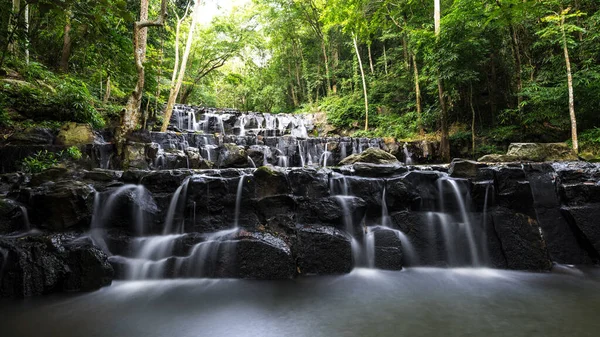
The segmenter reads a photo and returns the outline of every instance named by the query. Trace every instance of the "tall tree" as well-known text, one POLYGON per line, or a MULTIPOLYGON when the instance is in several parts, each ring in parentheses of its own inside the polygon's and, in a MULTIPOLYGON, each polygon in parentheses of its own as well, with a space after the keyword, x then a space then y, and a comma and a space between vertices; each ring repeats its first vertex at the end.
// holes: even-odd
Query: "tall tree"
POLYGON ((567 19, 584 16, 584 13, 577 11, 571 13, 571 7, 564 9, 561 8, 559 12, 555 12, 543 18, 542 21, 551 24, 538 32, 539 37, 552 39, 562 47, 566 69, 568 94, 572 144, 573 150, 577 153, 579 149, 577 133, 577 121, 575 111, 575 104, 573 82, 573 74, 571 66, 571 59, 569 53, 569 44, 573 45, 576 43, 572 33, 583 33, 585 30, 574 24, 567 23, 567 19))
MULTIPOLYGON (((438 69, 438 75, 437 82, 439 101, 440 106, 441 110, 441 136, 440 149, 442 160, 448 162, 450 159, 449 128, 448 125, 448 113, 444 95, 443 82, 440 74, 438 69)), ((440 0, 434 0, 434 29, 436 38, 436 42, 439 42, 441 29, 441 7, 440 0)))
POLYGON ((168 0, 162 0, 161 3, 160 13, 157 19, 152 21, 148 20, 148 0, 140 0, 140 20, 134 23, 133 36, 134 58, 137 71, 137 82, 135 88, 130 95, 126 105, 121 114, 121 118, 120 125, 115 135, 115 138, 119 153, 122 153, 126 134, 132 131, 137 127, 140 117, 140 110, 145 80, 145 71, 143 63, 146 55, 147 37, 147 28, 152 27, 163 27, 167 13, 167 6, 168 0))

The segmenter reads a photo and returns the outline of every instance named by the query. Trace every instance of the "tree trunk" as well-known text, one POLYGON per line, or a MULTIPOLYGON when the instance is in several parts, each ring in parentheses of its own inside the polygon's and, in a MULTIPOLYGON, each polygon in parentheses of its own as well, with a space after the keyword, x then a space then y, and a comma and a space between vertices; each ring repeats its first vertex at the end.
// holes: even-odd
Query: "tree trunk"
POLYGON ((418 119, 419 134, 423 137, 424 135, 424 130, 422 120, 421 94, 419 80, 419 75, 418 68, 416 60, 416 56, 414 52, 412 54, 412 60, 414 71, 415 92, 416 96, 416 104, 418 119))
POLYGON ((476 143, 475 123, 476 121, 476 115, 475 110, 473 104, 473 87, 471 82, 470 85, 470 104, 472 115, 471 127, 472 137, 472 154, 473 158, 475 158, 475 154, 476 146, 475 141, 476 143))
POLYGON ((565 21, 564 15, 561 15, 561 20, 562 38, 565 61, 566 65, 568 85, 569 107, 571 126, 572 138, 572 142, 573 150, 578 154, 578 148, 577 125, 575 112, 574 99, 574 95, 572 73, 567 41, 566 34, 564 26, 565 21))
POLYGON ((110 75, 108 75, 106 83, 106 89, 105 94, 103 98, 103 102, 105 105, 109 101, 111 93, 111 84, 110 75))
POLYGON ((69 69, 69 60, 71 53, 72 42, 70 34, 71 30, 71 19, 72 13, 70 9, 66 13, 66 21, 64 29, 63 44, 62 52, 59 67, 61 72, 67 73, 69 69))
POLYGON ((187 63, 192 45, 195 27, 198 21, 200 13, 200 6, 202 2, 200 0, 196 0, 196 2, 193 10, 191 26, 187 37, 186 47, 182 58, 177 80, 174 87, 172 85, 166 108, 164 114, 163 124, 160 132, 164 132, 167 130, 170 120, 175 102, 181 88, 184 79, 187 63))
POLYGON ((143 63, 147 40, 147 34, 142 34, 143 30, 153 26, 160 27, 164 25, 166 14, 168 0, 162 0, 160 15, 155 21, 148 21, 147 16, 148 0, 141 0, 140 20, 134 23, 133 45, 134 47, 134 58, 138 76, 136 86, 128 99, 127 103, 121 114, 121 120, 120 125, 115 135, 115 141, 117 145, 118 154, 122 154, 125 143, 125 135, 135 129, 138 123, 140 116, 140 108, 145 79, 145 72, 143 63))
POLYGON ((440 32, 441 14, 441 7, 440 0, 434 0, 434 30, 436 37, 439 36, 440 32))
POLYGON ((365 105, 365 125, 364 130, 368 132, 368 115, 369 117, 368 110, 368 101, 367 88, 366 81, 359 50, 356 35, 353 35, 353 41, 360 71, 362 79, 363 90, 365 105))
MULTIPOLYGON (((441 76, 438 69, 438 77, 437 81, 439 101, 441 110, 441 139, 440 148, 442 160, 446 162, 450 162, 450 150, 448 130, 448 114, 447 109, 444 98, 444 91, 441 76)), ((436 41, 439 41, 439 37, 441 30, 440 24, 441 22, 441 9, 440 0, 435 0, 434 5, 434 25, 435 31, 436 41)))
POLYGON ((370 69, 372 76, 374 73, 374 66, 372 56, 371 49, 371 45, 369 42, 367 45, 369 60, 370 69))
POLYGON ((517 36, 512 24, 509 24, 509 29, 511 37, 511 42, 513 47, 515 62, 517 77, 517 109, 521 109, 522 98, 521 94, 522 88, 522 65, 517 36))
POLYGON ((337 94, 338 89, 337 84, 337 80, 335 75, 336 71, 339 61, 339 55, 338 46, 336 42, 334 45, 333 51, 332 74, 332 90, 334 95, 337 94))
POLYGON ((25 4, 24 15, 24 20, 25 40, 25 56, 26 64, 29 65, 30 61, 30 50, 29 27, 29 4, 27 3, 25 4))
POLYGON ((322 38, 321 41, 322 50, 324 58, 325 70, 326 74, 327 86, 327 95, 329 95, 332 89, 331 86, 331 80, 329 68, 329 60, 327 54, 325 42, 325 38, 322 38))
MULTIPOLYGON (((14 32, 18 29, 19 18, 21 14, 21 11, 20 0, 13 0, 12 3, 12 12, 10 16, 10 23, 9 28, 14 32)), ((17 51, 16 42, 9 38, 9 42, 8 49, 11 54, 15 55, 17 51)), ((14 33, 13 35, 14 38, 14 33)))

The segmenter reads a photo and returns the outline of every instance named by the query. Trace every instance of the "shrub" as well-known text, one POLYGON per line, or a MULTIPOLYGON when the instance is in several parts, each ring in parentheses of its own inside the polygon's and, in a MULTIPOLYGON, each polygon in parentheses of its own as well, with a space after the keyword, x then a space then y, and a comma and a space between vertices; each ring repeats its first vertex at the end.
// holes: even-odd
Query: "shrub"
POLYGON ((23 171, 29 173, 38 173, 43 171, 58 164, 63 152, 57 153, 50 152, 46 150, 37 152, 36 154, 27 157, 22 161, 21 166, 23 171))
POLYGON ((66 155, 67 153, 68 157, 74 160, 78 160, 82 158, 82 154, 78 147, 74 146, 70 146, 66 151, 66 155))

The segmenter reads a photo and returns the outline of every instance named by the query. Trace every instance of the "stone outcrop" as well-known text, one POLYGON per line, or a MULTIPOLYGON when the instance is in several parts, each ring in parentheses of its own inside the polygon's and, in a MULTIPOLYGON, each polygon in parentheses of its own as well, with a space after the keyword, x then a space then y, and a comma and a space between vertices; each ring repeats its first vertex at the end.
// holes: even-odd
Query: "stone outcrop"
POLYGON ((353 154, 345 158, 341 161, 339 163, 340 166, 352 164, 357 163, 382 164, 400 164, 397 158, 389 153, 380 149, 374 148, 369 148, 358 154, 353 154))
POLYGON ((55 141, 57 145, 73 146, 90 144, 94 142, 95 135, 94 134, 92 128, 89 124, 82 124, 72 122, 64 124, 59 131, 55 141))
POLYGON ((512 143, 509 147, 506 155, 493 154, 484 156, 477 160, 481 162, 516 162, 514 161, 531 162, 560 161, 574 161, 578 160, 577 154, 565 143, 512 143))
POLYGON ((52 235, 14 239, 0 238, 0 260, 2 264, 0 271, 0 297, 25 297, 63 291, 67 292, 82 291, 92 291, 111 284, 113 276, 113 268, 107 261, 107 256, 87 239, 78 238, 74 235, 66 234, 56 234, 52 235))

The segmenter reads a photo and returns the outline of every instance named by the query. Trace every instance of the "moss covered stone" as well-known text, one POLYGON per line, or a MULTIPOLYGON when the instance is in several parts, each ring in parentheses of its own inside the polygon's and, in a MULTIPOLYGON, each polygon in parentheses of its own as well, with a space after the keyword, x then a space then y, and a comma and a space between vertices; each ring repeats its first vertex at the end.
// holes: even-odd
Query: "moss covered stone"
POLYGON ((391 154, 383 150, 376 148, 368 148, 368 149, 359 154, 353 154, 347 157, 338 163, 340 166, 353 164, 358 162, 376 164, 400 164, 397 158, 391 154))

